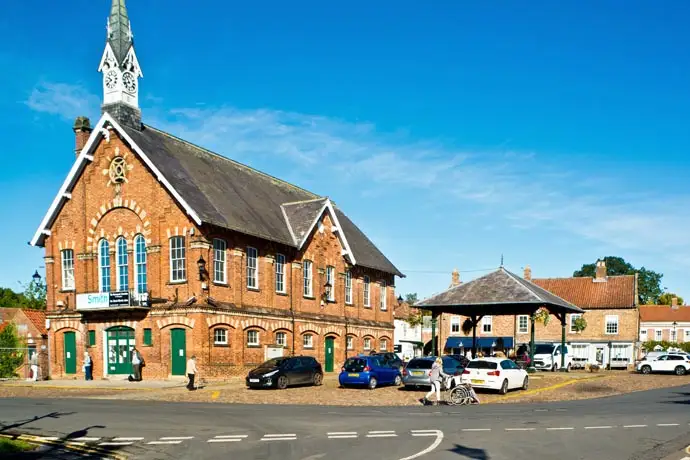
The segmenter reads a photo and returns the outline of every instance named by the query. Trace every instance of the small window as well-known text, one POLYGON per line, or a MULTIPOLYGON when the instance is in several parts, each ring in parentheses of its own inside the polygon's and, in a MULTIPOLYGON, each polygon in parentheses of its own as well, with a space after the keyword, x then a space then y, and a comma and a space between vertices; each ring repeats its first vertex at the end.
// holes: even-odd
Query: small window
POLYGON ((352 301, 352 275, 350 271, 351 270, 347 270, 345 276, 345 303, 350 306, 353 302, 352 301))
POLYGON ((349 350, 353 350, 354 348, 354 341, 352 336, 347 336, 346 339, 346 349, 349 350))
POLYGON ((642 341, 646 341, 647 339, 647 330, 645 329, 641 329, 640 332, 640 340, 642 341))
POLYGON ((369 338, 364 338, 363 345, 363 349, 366 351, 371 350, 371 339, 369 338))
POLYGON ((213 281, 222 284, 227 284, 226 256, 226 250, 227 248, 226 241, 221 239, 213 239, 213 250, 214 266, 213 281))
POLYGON ((686 342, 690 342, 690 329, 685 329, 684 332, 684 337, 685 337, 684 341, 686 342))
POLYGON ((529 329, 529 316, 527 315, 519 315, 518 318, 518 333, 528 333, 529 329))
POLYGON ((305 349, 309 349, 313 348, 313 335, 311 334, 305 334, 303 337, 303 346, 305 349))
POLYGON ((88 333, 88 343, 90 347, 92 347, 96 345, 96 331, 94 330, 89 330, 88 333))
POLYGON ((303 260, 303 295, 306 297, 313 297, 312 280, 312 262, 308 260, 303 260))
POLYGON ((285 256, 282 254, 276 254, 275 265, 275 288, 276 292, 281 293, 286 293, 285 282, 285 256))
MULTIPOLYGON (((228 344, 227 329, 223 328, 218 328, 214 329, 214 344, 217 345, 226 345, 228 344)), ((256 332, 254 331, 249 331, 252 332, 256 332)))
POLYGON ((152 340, 152 332, 151 328, 145 328, 144 331, 143 340, 143 344, 146 346, 151 346, 153 345, 152 340))
POLYGON ((247 332, 247 345, 251 347, 255 347, 259 346, 259 332, 256 330, 251 330, 247 332))
POLYGON ((327 300, 333 302, 335 299, 334 295, 335 289, 334 290, 335 282, 335 268, 332 266, 327 266, 326 271, 326 281, 329 287, 326 288, 327 300))
POLYGON ((379 347, 380 351, 384 352, 387 351, 387 339, 380 339, 379 347))
POLYGON ((284 347, 287 345, 287 334, 284 332, 277 332, 275 336, 275 339, 276 345, 284 347))
POLYGON ((482 332, 485 333, 492 333, 492 317, 490 316, 484 316, 482 320, 482 332))
POLYGON ((364 302, 364 307, 370 307, 370 280, 369 276, 364 276, 364 284, 363 288, 364 302))
POLYGON ((381 281, 380 288, 380 310, 382 311, 386 311, 387 309, 387 286, 385 281, 381 281))
POLYGON ((575 333, 577 332, 574 328, 574 323, 576 319, 582 317, 582 314, 571 314, 570 317, 570 331, 571 333, 575 333))
POLYGON ((677 340, 677 332, 675 329, 671 329, 673 330, 670 330, 670 342, 675 343, 677 340))
POLYGON ((658 329, 656 330, 655 331, 655 341, 660 342, 658 341, 662 341, 662 330, 658 329))
POLYGON ((609 335, 614 335, 618 334, 619 328, 618 319, 618 315, 606 315, 605 333, 609 335))
POLYGON ((171 282, 181 282, 186 281, 186 257, 185 238, 181 236, 175 236, 170 239, 170 278, 171 282))
POLYGON ((460 317, 454 316, 452 317, 451 318, 451 333, 459 333, 460 331, 460 317))
POLYGON ((251 247, 247 247, 247 259, 246 263, 247 281, 247 287, 251 289, 258 289, 258 275, 259 277, 258 268, 258 249, 251 247))
POLYGON ((63 290, 75 290, 74 262, 74 251, 71 249, 67 249, 62 251, 61 252, 62 280, 62 286, 63 290))

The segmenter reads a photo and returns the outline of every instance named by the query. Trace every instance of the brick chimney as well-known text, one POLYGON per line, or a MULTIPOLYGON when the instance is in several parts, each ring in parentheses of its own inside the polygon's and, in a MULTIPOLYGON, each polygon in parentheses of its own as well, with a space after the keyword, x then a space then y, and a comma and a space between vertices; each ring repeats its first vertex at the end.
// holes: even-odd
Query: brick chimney
POLYGON ((457 268, 455 268, 452 273, 451 279, 451 283, 450 287, 454 287, 460 285, 461 283, 460 276, 459 272, 457 268))
POLYGON ((678 304, 678 300, 676 296, 672 297, 671 304, 672 309, 675 310, 679 308, 678 304))
POLYGON ((524 268, 523 278, 526 280, 531 281, 532 277, 531 267, 528 265, 524 268))
POLYGON ((75 154, 78 156, 81 151, 86 144, 90 136, 92 129, 90 125, 90 121, 88 117, 80 116, 76 118, 73 128, 74 133, 75 131, 75 154))
POLYGON ((607 280, 607 271, 606 267, 605 262, 604 260, 597 260, 596 264, 595 273, 595 277, 594 281, 597 282, 606 282, 607 280))

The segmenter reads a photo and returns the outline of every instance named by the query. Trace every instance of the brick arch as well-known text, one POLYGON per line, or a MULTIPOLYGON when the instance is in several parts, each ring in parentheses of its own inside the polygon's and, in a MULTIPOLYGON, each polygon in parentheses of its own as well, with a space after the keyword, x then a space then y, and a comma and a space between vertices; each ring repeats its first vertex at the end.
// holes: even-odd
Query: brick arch
POLYGON ((280 322, 273 323, 271 330, 274 332, 281 330, 292 332, 292 326, 290 322, 286 321, 278 321, 280 322))
POLYGON ((178 316, 172 317, 162 319, 157 321, 157 325, 159 329, 162 329, 172 325, 181 325, 186 326, 193 330, 195 322, 196 320, 185 317, 178 316))
POLYGON ((390 336, 386 335, 381 335, 379 338, 379 340, 384 339, 388 340, 390 342, 392 340, 390 336))
POLYGON ((94 251, 94 243, 101 238, 114 239, 119 236, 132 237, 139 233, 144 235, 147 244, 152 243, 149 237, 151 233, 151 225, 149 219, 147 218, 148 214, 135 200, 122 199, 122 197, 117 197, 101 205, 97 212, 90 221, 87 239, 87 251, 94 251), (138 216, 143 225, 137 225, 133 232, 125 231, 119 226, 117 233, 113 235, 97 234, 96 229, 103 217, 111 211, 119 208, 124 209, 128 209, 138 216))
POLYGON ((210 317, 206 319, 207 324, 210 329, 215 326, 221 324, 229 326, 235 329, 239 328, 239 321, 235 318, 231 316, 227 315, 215 315, 217 316, 210 317))
POLYGON ((341 337, 342 333, 341 329, 336 326, 327 326, 323 328, 322 333, 323 336, 334 336, 341 337))
POLYGON ((83 333, 84 331, 84 325, 80 321, 72 320, 62 320, 50 325, 54 332, 56 333, 63 329, 71 329, 83 333))
POLYGON ((110 322, 106 322, 103 326, 104 330, 111 329, 109 328, 120 326, 128 327, 132 329, 136 330, 137 325, 137 321, 114 321, 110 322))
POLYGON ((256 318, 247 318, 239 321, 240 328, 243 330, 251 329, 252 328, 256 328, 260 329, 264 331, 270 331, 269 323, 267 321, 256 318))
POLYGON ((303 335, 309 334, 317 336, 320 336, 319 332, 316 331, 311 329, 307 329, 307 330, 302 331, 301 330, 300 335, 305 336, 303 335))
POLYGON ((302 334, 307 331, 313 331, 318 334, 321 335, 322 331, 322 328, 317 325, 313 323, 302 323, 301 325, 300 323, 298 330, 300 334, 302 334))

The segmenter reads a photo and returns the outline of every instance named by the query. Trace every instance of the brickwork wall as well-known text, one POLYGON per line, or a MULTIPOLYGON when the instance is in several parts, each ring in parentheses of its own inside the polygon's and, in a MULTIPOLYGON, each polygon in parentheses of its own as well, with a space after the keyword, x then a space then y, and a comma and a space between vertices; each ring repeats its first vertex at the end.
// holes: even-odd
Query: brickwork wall
MULTIPOLYGON (((570 333, 570 314, 566 319, 566 341, 595 341, 599 342, 614 341, 626 341, 633 342, 637 341, 639 326, 639 317, 637 309, 592 309, 585 312, 584 317, 587 322, 587 327, 582 333, 570 333), (605 320, 607 315, 618 315, 619 334, 605 334, 605 320)), ((537 322, 535 329, 536 341, 561 341, 561 324, 553 315, 547 326, 537 322)), ((519 344, 529 342, 529 333, 527 334, 518 334, 516 339, 519 344)))

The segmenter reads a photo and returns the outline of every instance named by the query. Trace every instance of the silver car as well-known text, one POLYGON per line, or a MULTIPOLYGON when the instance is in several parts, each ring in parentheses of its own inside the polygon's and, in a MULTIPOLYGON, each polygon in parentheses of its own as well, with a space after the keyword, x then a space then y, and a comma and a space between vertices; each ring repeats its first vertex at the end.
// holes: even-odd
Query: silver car
MULTIPOLYGON (((415 358, 408 362, 403 371, 403 382, 406 388, 415 387, 431 387, 429 374, 433 363, 437 357, 422 357, 420 358, 415 358)), ((461 362, 457 359, 450 356, 442 356, 443 368, 443 372, 452 376, 461 375, 464 369, 461 362)))

